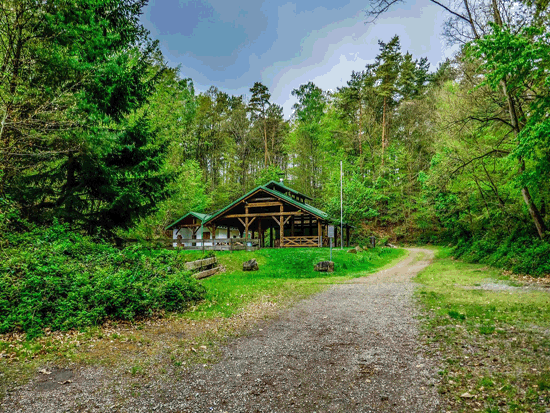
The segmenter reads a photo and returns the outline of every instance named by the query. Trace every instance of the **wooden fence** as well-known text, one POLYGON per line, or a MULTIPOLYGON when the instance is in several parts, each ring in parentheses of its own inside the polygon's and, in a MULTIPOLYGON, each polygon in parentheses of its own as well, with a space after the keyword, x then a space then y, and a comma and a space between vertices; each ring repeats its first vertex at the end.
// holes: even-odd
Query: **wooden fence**
POLYGON ((122 245, 132 243, 143 243, 149 247, 156 248, 180 249, 189 250, 198 250, 209 251, 213 250, 220 251, 235 251, 239 250, 254 251, 260 248, 260 239, 232 238, 218 238, 216 239, 168 239, 148 240, 126 239, 116 243, 122 246, 122 245))
POLYGON ((283 239, 283 247, 319 247, 319 236, 302 236, 286 237, 286 235, 283 239))

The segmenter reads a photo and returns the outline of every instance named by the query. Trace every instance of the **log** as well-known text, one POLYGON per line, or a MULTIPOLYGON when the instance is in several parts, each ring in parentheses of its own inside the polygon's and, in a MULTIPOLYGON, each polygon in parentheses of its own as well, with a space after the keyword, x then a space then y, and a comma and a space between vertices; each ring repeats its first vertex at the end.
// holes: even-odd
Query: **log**
POLYGON ((209 258, 190 262, 185 263, 185 269, 188 270, 192 270, 205 267, 210 266, 217 264, 217 258, 215 257, 211 257, 213 258, 209 258))
POLYGON ((193 275, 195 279, 202 279, 213 275, 220 271, 220 267, 216 267, 211 269, 202 271, 193 275))

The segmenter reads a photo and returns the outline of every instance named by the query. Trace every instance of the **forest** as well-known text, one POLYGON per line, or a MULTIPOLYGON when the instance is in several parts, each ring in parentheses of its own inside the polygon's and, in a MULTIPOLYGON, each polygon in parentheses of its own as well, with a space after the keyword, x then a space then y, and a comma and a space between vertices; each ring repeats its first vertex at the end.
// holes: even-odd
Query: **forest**
MULTIPOLYGON (((332 91, 322 90, 311 81, 291 92, 296 99, 291 118, 285 120, 282 107, 272 102, 270 91, 263 83, 251 81, 248 95, 232 96, 214 87, 201 94, 178 67, 168 67, 157 43, 139 21, 146 0, 66 0, 60 1, 6 0, 0 7, 0 227, 3 247, 14 237, 36 237, 46 228, 61 225, 68 231, 108 242, 115 237, 162 238, 166 225, 189 211, 213 212, 262 182, 283 177, 290 186, 315 198, 312 203, 339 217, 340 165, 343 161, 344 220, 355 225, 354 238, 356 243, 371 235, 403 243, 436 243, 455 246, 455 255, 534 275, 550 274, 548 233, 550 200, 550 33, 548 29, 548 4, 546 0, 450 2, 444 37, 461 48, 454 58, 434 67, 423 56, 413 56, 401 47, 397 35, 387 42, 379 41, 379 50, 367 67, 348 74, 347 84, 332 91)), ((365 21, 370 24, 400 0, 379 0, 366 3, 365 21)))

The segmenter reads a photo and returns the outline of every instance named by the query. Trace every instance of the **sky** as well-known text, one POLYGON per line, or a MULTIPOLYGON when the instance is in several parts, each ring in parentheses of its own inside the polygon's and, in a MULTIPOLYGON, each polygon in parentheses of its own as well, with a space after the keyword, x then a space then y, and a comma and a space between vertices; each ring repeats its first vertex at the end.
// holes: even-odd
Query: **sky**
POLYGON ((396 34, 400 37, 402 52, 408 51, 416 58, 427 57, 433 69, 447 57, 451 57, 454 51, 448 48, 440 33, 446 17, 442 9, 427 0, 406 0, 404 4, 396 6, 373 24, 366 24, 365 10, 369 0, 333 1, 317 0, 151 0, 144 10, 142 21, 153 38, 159 40, 161 49, 169 66, 179 66, 181 77, 192 79, 197 92, 205 92, 211 85, 231 95, 250 95, 249 89, 256 82, 261 82, 269 88, 271 101, 283 106, 286 119, 290 116, 295 99, 290 92, 310 80, 323 90, 334 90, 346 84, 353 70, 360 71, 373 61, 379 50, 378 40, 387 42, 396 34))

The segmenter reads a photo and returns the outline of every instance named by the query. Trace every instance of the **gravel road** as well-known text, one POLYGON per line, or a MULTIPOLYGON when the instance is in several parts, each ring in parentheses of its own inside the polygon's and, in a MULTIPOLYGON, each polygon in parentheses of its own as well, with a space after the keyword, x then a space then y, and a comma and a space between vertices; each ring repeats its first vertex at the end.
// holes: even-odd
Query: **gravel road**
POLYGON ((40 388, 35 381, 7 395, 0 410, 8 412, 60 412, 71 411, 94 412, 104 411, 135 412, 420 412, 437 412, 443 410, 437 392, 437 378, 435 362, 424 358, 418 339, 417 323, 412 297, 414 286, 410 279, 428 264, 432 256, 432 251, 410 248, 410 255, 395 266, 372 275, 335 286, 302 302, 273 319, 256 325, 250 333, 234 340, 222 349, 223 355, 218 363, 206 366, 198 365, 171 380, 159 377, 151 377, 132 386, 132 391, 114 375, 109 376, 104 370, 88 368, 62 373, 71 378, 71 386, 58 386, 54 388, 40 388))

